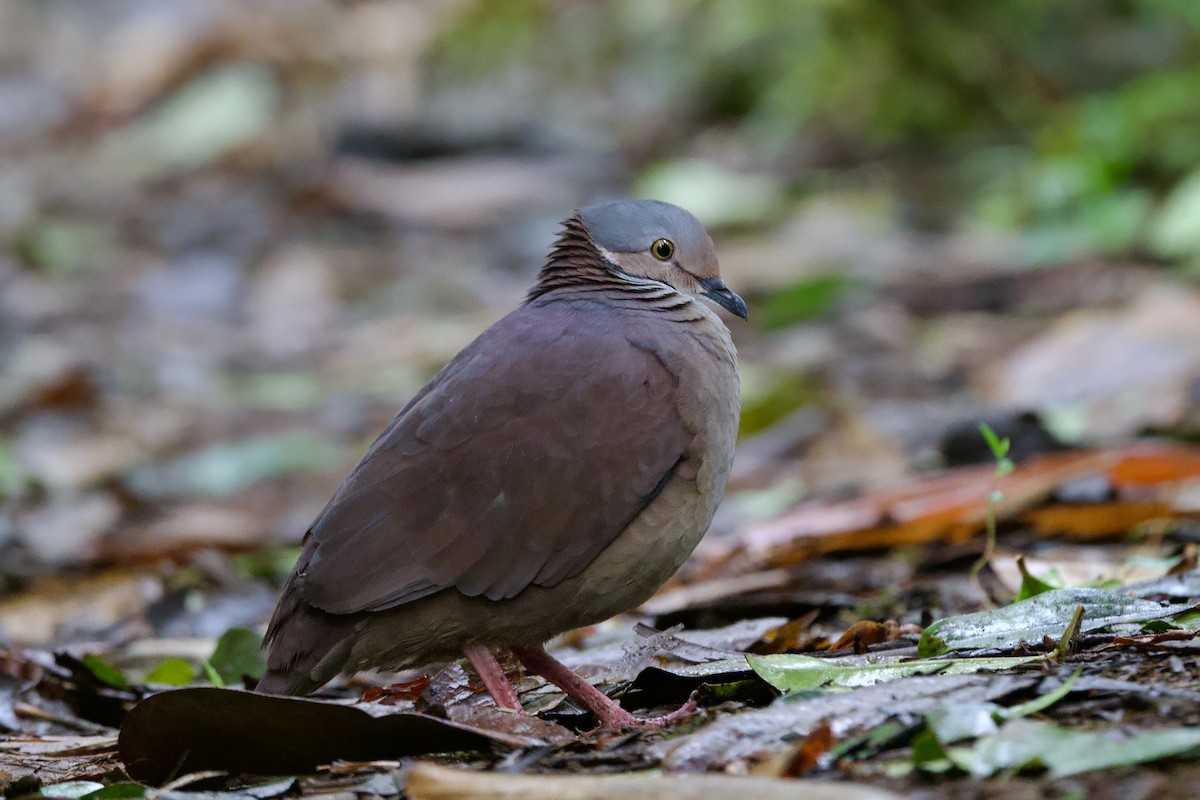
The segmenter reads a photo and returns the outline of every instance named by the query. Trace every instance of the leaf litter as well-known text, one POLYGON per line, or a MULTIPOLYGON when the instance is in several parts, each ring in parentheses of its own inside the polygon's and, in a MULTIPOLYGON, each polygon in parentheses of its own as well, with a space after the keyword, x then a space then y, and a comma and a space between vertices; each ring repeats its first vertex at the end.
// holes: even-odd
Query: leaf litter
MULTIPOLYGON (((1113 782, 1111 766, 1154 760, 1154 776, 1173 776, 1197 726, 1195 547, 1200 448, 1157 438, 1079 450, 1069 446, 1152 425, 1187 440, 1195 375, 1176 366, 1126 398, 1130 372, 1157 367, 1139 356, 1165 318, 1172 348, 1194 352, 1196 292, 1155 270, 1110 263, 1013 272, 1007 256, 982 251, 963 278, 955 238, 861 235, 879 221, 840 199, 804 199, 780 228, 719 233, 723 261, 771 320, 740 331, 747 429, 721 518, 682 574, 638 615, 565 636, 556 651, 636 711, 676 706, 695 692, 704 711, 672 730, 580 736, 589 718, 537 678, 520 679, 529 719, 495 711, 472 673, 456 663, 431 676, 360 676, 308 701, 259 698, 238 689, 262 669, 256 643, 298 539, 352 456, 436 368, 521 295, 509 266, 531 262, 495 232, 530 230, 591 194, 625 190, 595 177, 623 171, 580 154, 550 158, 505 142, 447 146, 381 132, 386 158, 320 140, 289 104, 332 66, 327 44, 378 29, 432 30, 434 25, 378 25, 372 3, 347 11, 358 27, 344 28, 323 3, 246 20, 229 4, 198 4, 185 21, 135 2, 109 18, 120 59, 48 5, 44 11, 100 68, 62 73, 60 92, 87 101, 62 107, 35 147, 6 148, 5 197, 27 206, 11 256, 0 265, 0 575, 0 783, 7 796, 143 797, 131 774, 169 782, 158 798, 270 797, 285 794, 399 795, 450 796, 491 791, 531 797, 626 791, 659 796, 820 793, 819 777, 842 797, 926 794, 961 792, 975 774, 1095 777, 1046 789, 1059 795, 1113 782), (1073 412, 1086 428, 1060 442, 1025 410, 986 419, 1012 446, 1013 471, 993 487, 995 465, 952 448, 950 425, 962 423, 977 443, 982 407, 1013 396, 1067 430, 1073 412), (983 582, 1000 609, 987 613, 965 570, 977 556, 993 488, 1004 492, 995 518, 1010 566, 984 569, 983 582), (849 224, 850 237, 814 259, 808 237, 849 224), (1012 754, 1015 740, 1074 755, 1063 762, 1012 754), (853 260, 844 270, 794 274, 797 252, 812 262, 853 260), (1100 330, 1132 370, 1113 369, 1089 332, 1100 330), (1075 384, 1097 387, 1079 410, 1058 404, 1075 384), (933 252, 944 277, 908 283, 933 252), (304 772, 306 776, 264 783, 231 773, 304 772), (1106 556, 1069 558, 1050 545, 1098 547, 1106 556), (479 245, 486 266, 463 268, 463 249, 479 245), (1136 555, 1138 570, 1092 568, 1136 555), (638 771, 625 782, 599 782, 599 773, 638 771), (505 189, 463 195, 463 181, 505 189), (322 166, 298 181, 297 160, 322 166), (929 473, 938 453, 955 468, 929 473), (124 170, 133 145, 145 162, 124 170)), ((407 48, 398 75, 419 62, 407 48)), ((372 71, 382 55, 363 47, 372 71)))

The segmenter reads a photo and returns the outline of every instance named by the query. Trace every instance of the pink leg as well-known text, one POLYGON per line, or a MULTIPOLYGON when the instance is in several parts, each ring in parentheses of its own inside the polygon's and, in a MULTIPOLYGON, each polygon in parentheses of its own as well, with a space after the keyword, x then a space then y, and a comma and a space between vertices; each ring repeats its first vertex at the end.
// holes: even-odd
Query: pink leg
POLYGON ((490 648, 479 643, 472 642, 464 645, 463 650, 465 655, 482 680, 488 692, 499 707, 523 713, 523 709, 517 696, 516 692, 490 648))
POLYGON ((596 716, 602 728, 616 729, 632 726, 662 726, 673 722, 693 712, 697 706, 692 698, 682 708, 666 716, 639 720, 595 687, 548 654, 542 646, 532 647, 513 646, 512 651, 527 669, 551 682, 579 702, 596 716))

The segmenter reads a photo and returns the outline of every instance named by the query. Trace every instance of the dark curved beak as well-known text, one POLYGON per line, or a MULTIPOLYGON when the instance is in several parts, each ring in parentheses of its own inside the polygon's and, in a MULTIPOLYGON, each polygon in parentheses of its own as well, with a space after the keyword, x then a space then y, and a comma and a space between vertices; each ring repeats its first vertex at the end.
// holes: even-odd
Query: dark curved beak
POLYGON ((704 295, 733 314, 745 320, 748 316, 748 309, 743 299, 727 287, 725 283, 718 277, 713 277, 698 280, 704 295))

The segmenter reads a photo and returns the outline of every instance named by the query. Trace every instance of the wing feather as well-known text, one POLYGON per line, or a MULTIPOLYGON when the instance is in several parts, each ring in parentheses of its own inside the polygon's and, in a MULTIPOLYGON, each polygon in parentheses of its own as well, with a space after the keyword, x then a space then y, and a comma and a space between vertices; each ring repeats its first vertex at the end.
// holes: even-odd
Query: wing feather
POLYGON ((693 435, 682 423, 677 409, 674 378, 659 359, 630 343, 627 332, 630 321, 601 306, 550 305, 523 306, 485 332, 442 371, 395 418, 339 488, 310 531, 312 556, 301 579, 304 598, 319 609, 340 614, 394 607, 449 588, 494 599, 510 598, 532 584, 550 586, 585 569, 657 492, 688 451, 693 435))

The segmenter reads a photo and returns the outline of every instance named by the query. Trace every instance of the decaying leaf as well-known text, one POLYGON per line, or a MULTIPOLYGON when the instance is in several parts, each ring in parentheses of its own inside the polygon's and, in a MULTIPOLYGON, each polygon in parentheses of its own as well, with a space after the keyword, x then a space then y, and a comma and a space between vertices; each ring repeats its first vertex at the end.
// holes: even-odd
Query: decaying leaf
POLYGON ((119 755, 132 779, 158 785, 184 774, 212 770, 236 774, 287 775, 306 772, 339 759, 365 761, 426 753, 480 749, 495 744, 511 747, 526 747, 544 743, 538 738, 518 736, 414 713, 390 713, 376 717, 359 708, 309 699, 276 697, 226 689, 199 687, 166 692, 146 698, 129 712, 118 738, 119 755))
POLYGON ((831 658, 821 658, 803 655, 784 654, 763 656, 747 656, 749 663, 760 676, 781 691, 801 691, 826 687, 852 688, 871 685, 913 675, 926 674, 966 674, 982 671, 997 671, 1021 666, 1039 660, 1039 656, 945 659, 906 659, 885 654, 831 658))
POLYGON ((1020 719, 1007 722, 993 735, 982 738, 970 749, 947 749, 947 755, 956 765, 978 777, 984 777, 1002 770, 1019 769, 1037 766, 1044 767, 1052 777, 1062 777, 1098 769, 1144 763, 1195 752, 1200 746, 1200 727, 1171 728, 1151 731, 1124 730, 1108 731, 1074 730, 1047 723, 1020 719))
POLYGON ((955 650, 1012 648, 1024 642, 1040 643, 1044 637, 1060 638, 1071 621, 1077 608, 1083 607, 1082 632, 1091 632, 1121 623, 1142 623, 1166 617, 1184 610, 1185 606, 1165 606, 1155 601, 1140 599, 1127 592, 1080 588, 1068 588, 1046 592, 1005 607, 940 620, 927 627, 918 645, 921 655, 936 655, 955 650))
POLYGON ((520 775, 464 770, 421 764, 409 772, 405 789, 411 800, 454 800, 482 797, 519 800, 595 800, 602 798, 613 800, 722 800, 735 797, 752 797, 758 800, 792 800, 800 796, 808 800, 900 800, 898 795, 876 787, 854 783, 713 775, 677 776, 650 774, 551 776, 547 775, 520 775))

